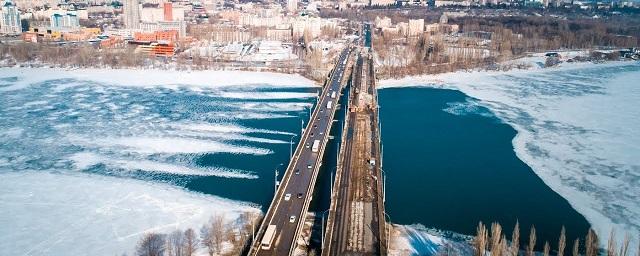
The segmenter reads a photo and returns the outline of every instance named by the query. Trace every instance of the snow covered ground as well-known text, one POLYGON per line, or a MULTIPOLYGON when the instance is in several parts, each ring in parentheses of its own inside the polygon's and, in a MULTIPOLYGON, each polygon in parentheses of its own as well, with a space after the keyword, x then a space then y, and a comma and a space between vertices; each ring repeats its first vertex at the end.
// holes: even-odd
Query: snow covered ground
POLYGON ((391 231, 389 255, 393 256, 418 255, 426 256, 435 255, 447 255, 440 253, 447 251, 452 255, 472 255, 473 249, 468 241, 469 237, 463 237, 455 233, 445 234, 436 230, 426 228, 420 224, 410 225, 398 225, 394 224, 391 231))
POLYGON ((381 88, 415 86, 436 87, 457 89, 474 98, 478 99, 504 121, 519 131, 513 142, 516 153, 548 186, 561 195, 592 224, 602 239, 606 241, 611 228, 615 229, 620 241, 626 232, 633 236, 633 248, 637 248, 640 225, 640 115, 640 64, 636 62, 613 62, 605 64, 577 63, 572 64, 566 63, 557 68, 506 71, 508 72, 463 72, 381 81, 381 88))
MULTIPOLYGON (((80 69, 72 70, 53 68, 1 68, 0 77, 16 76, 22 78, 10 86, 0 87, 0 91, 7 91, 19 89, 45 80, 64 79, 74 79, 82 81, 90 81, 112 85, 129 86, 164 86, 170 88, 175 88, 181 86, 201 88, 207 88, 227 86, 260 85, 270 85, 283 87, 288 86, 301 87, 305 86, 309 87, 314 86, 314 82, 298 75, 290 75, 266 72, 226 71, 192 71, 186 72, 182 71, 160 70, 125 69, 80 69)), ((66 84, 62 86, 74 86, 74 84, 66 84)))
POLYGON ((150 231, 168 233, 176 229, 194 228, 198 230, 212 215, 223 214, 229 223, 235 222, 241 212, 259 212, 259 205, 188 191, 182 185, 191 179, 216 177, 217 182, 260 179, 260 173, 250 165, 230 166, 232 161, 211 161, 203 166, 198 160, 202 156, 230 155, 247 162, 257 162, 256 158, 274 154, 274 148, 288 143, 294 132, 299 131, 298 121, 283 122, 306 114, 314 94, 315 83, 300 76, 268 73, 203 71, 185 72, 146 70, 83 70, 0 68, 0 255, 119 255, 124 252, 131 253, 142 233, 150 231), (262 121, 271 125, 263 128, 262 121))
POLYGON ((0 225, 3 229, 0 233, 0 255, 118 255, 122 253, 131 253, 135 244, 145 232, 169 233, 174 230, 192 228, 197 231, 213 215, 222 215, 229 222, 235 221, 241 213, 251 211, 258 213, 259 209, 254 206, 212 196, 205 196, 166 185, 154 184, 149 182, 78 173, 58 172, 28 171, 24 172, 0 172, 0 225))

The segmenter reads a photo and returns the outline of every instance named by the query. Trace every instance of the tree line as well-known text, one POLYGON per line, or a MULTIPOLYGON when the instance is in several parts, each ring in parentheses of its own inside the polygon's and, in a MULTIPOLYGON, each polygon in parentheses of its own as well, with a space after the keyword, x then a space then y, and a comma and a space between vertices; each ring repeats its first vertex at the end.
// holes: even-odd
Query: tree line
POLYGON ((134 256, 187 256, 202 255, 204 250, 208 256, 219 255, 240 255, 249 245, 257 220, 256 215, 252 213, 242 213, 238 219, 234 222, 229 223, 223 215, 213 215, 208 222, 202 226, 198 232, 190 228, 184 230, 176 230, 168 234, 164 234, 153 232, 146 233, 141 237, 136 246, 134 256))
MULTIPOLYGON (((570 245, 566 238, 566 229, 562 227, 557 243, 557 248, 552 249, 548 241, 545 241, 542 248, 536 247, 538 242, 536 236, 536 230, 534 226, 530 227, 528 239, 524 248, 520 248, 520 244, 524 242, 520 240, 520 228, 517 221, 513 230, 511 240, 508 240, 499 223, 492 223, 490 229, 481 222, 478 225, 476 235, 472 241, 472 245, 474 249, 474 256, 533 256, 538 255, 547 256, 551 255, 562 256, 566 255, 577 256, 596 256, 600 255, 615 256, 630 256, 630 235, 625 235, 621 244, 617 245, 616 233, 612 230, 608 239, 606 246, 601 249, 598 236, 593 229, 589 229, 584 239, 576 238, 570 245)), ((640 256, 640 245, 636 255, 640 256)))

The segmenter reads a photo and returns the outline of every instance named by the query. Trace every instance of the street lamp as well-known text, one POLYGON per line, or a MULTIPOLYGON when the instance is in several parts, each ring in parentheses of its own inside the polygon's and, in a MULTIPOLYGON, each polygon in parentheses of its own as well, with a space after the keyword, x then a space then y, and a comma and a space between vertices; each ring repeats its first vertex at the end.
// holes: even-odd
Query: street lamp
POLYGON ((278 168, 281 166, 283 166, 283 163, 280 163, 275 169, 275 175, 274 180, 275 184, 274 189, 274 193, 277 193, 277 189, 279 184, 278 179, 278 168))
POLYGON ((325 228, 324 224, 325 220, 324 221, 325 214, 331 209, 327 209, 321 213, 321 250, 325 249, 324 248, 324 242, 325 228))
POLYGON ((290 162, 292 158, 292 152, 293 138, 297 136, 296 134, 295 134, 291 136, 290 141, 290 162))

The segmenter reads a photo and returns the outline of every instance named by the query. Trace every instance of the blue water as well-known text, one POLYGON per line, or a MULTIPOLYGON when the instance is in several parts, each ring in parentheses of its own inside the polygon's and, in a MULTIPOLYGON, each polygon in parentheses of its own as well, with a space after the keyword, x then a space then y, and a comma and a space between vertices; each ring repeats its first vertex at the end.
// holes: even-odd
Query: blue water
MULTIPOLYGON (((174 88, 154 87, 116 86, 72 79, 46 80, 16 91, 1 92, 0 111, 0 130, 4 131, 0 145, 0 169, 7 171, 33 170, 50 171, 67 170, 167 183, 197 191, 236 200, 255 203, 265 207, 270 203, 274 184, 274 169, 279 169, 281 179, 289 157, 289 143, 293 134, 300 134, 301 121, 307 122, 308 108, 313 105, 317 88, 292 87, 280 88, 264 85, 193 90, 187 87, 174 88), (167 164, 209 172, 218 169, 228 170, 233 173, 245 174, 250 177, 202 176, 175 172, 171 170, 160 172, 153 166, 146 168, 132 167, 122 163, 139 161, 167 164), (234 149, 217 152, 192 152, 193 146, 189 144, 175 149, 155 149, 155 144, 171 143, 177 140, 192 143, 220 143, 225 146, 240 147, 250 153, 239 153, 234 149), (226 133, 198 129, 202 125, 216 125, 241 127, 236 131, 226 133), (87 160, 86 154, 100 158, 89 165, 78 167, 75 159, 87 160), (128 145, 129 141, 140 138, 144 145, 128 145), (312 95, 301 98, 296 95, 312 95)), ((10 85, 18 79, 4 78, 10 85)), ((299 136, 295 136, 293 142, 295 148, 299 136)))
MULTIPOLYGON (((308 107, 312 106, 315 97, 296 96, 317 93, 317 88, 291 87, 277 87, 266 85, 193 89, 187 86, 179 88, 116 86, 72 79, 45 80, 18 90, 0 92, 0 172, 25 170, 82 172, 169 184, 194 191, 257 204, 266 210, 274 193, 274 170, 278 169, 280 179, 288 162, 291 136, 300 133, 300 124, 308 119, 308 107), (239 128, 230 133, 197 128, 203 125, 221 125, 239 128), (208 152, 212 142, 224 148, 218 152, 208 152), (193 170, 216 175, 190 175, 193 170), (170 164, 176 168, 165 168, 152 164, 170 164), (190 169, 186 172, 175 171, 177 167, 190 169), (296 97, 279 97, 293 92, 296 97), (195 151, 203 144, 207 147, 195 151)), ((589 225, 565 200, 552 191, 515 155, 511 143, 515 131, 460 92, 447 90, 406 88, 380 90, 380 98, 385 170, 388 178, 386 207, 392 222, 403 224, 421 223, 427 226, 473 235, 478 221, 488 222, 499 221, 509 229, 517 219, 524 230, 534 223, 540 240, 556 241, 561 225, 566 226, 569 238, 583 234, 589 225)), ((335 169, 335 156, 339 132, 335 124, 333 132, 337 139, 329 146, 312 206, 313 211, 322 212, 328 208, 329 179, 335 169)), ((19 77, 2 77, 0 89, 17 82, 19 77)))
POLYGON ((547 187, 526 164, 516 156, 511 142, 516 134, 515 130, 495 117, 490 111, 459 91, 423 88, 380 89, 379 95, 381 108, 382 134, 384 149, 384 169, 387 175, 386 208, 393 222, 403 224, 419 223, 431 227, 473 235, 479 221, 488 224, 498 221, 510 235, 515 222, 519 220, 523 238, 527 237, 529 226, 535 225, 539 243, 546 241, 555 244, 562 226, 566 227, 569 241, 584 235, 589 226, 584 217, 570 207, 567 201, 547 187))

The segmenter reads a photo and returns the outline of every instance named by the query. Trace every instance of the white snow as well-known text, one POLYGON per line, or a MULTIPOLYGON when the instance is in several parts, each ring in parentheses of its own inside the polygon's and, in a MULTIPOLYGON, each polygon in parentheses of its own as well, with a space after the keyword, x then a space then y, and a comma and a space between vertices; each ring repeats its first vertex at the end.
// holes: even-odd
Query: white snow
POLYGON ((615 229, 619 240, 628 232, 633 238, 633 248, 637 248, 640 225, 640 144, 640 83, 640 64, 633 62, 616 62, 604 64, 592 64, 588 63, 564 64, 558 68, 527 70, 516 70, 505 72, 461 72, 384 81, 380 83, 383 88, 411 86, 422 86, 458 89, 471 97, 478 99, 499 117, 519 132, 512 142, 517 155, 551 188, 562 196, 593 225, 603 242, 607 240, 611 228, 615 229))
POLYGON ((139 160, 116 159, 94 153, 86 152, 72 154, 69 158, 73 162, 75 167, 79 170, 84 170, 97 164, 104 164, 109 167, 126 169, 127 170, 139 170, 151 172, 199 176, 214 176, 228 178, 234 178, 257 179, 257 175, 244 171, 217 167, 215 168, 190 167, 153 161, 137 159, 139 160))
POLYGON ((171 154, 219 153, 223 152, 230 153, 241 154, 264 155, 272 153, 269 149, 239 146, 213 141, 173 137, 130 137, 108 138, 100 138, 94 139, 74 137, 68 140, 74 143, 86 146, 93 146, 101 148, 114 148, 126 152, 133 152, 145 154, 149 154, 166 153, 171 154))
MULTIPOLYGON (((145 87, 154 86, 163 86, 168 88, 175 89, 181 86, 195 88, 209 88, 227 86, 267 85, 279 87, 311 87, 316 86, 314 82, 301 76, 267 72, 221 71, 193 71, 189 72, 160 70, 114 69, 85 69, 69 70, 53 68, 0 68, 0 77, 20 77, 18 82, 6 87, 0 87, 0 91, 8 91, 20 89, 47 80, 72 78, 77 80, 92 81, 111 85, 145 87)), ((62 90, 77 84, 61 85, 56 90, 62 90)))
POLYGON ((391 231, 391 235, 389 243, 390 246, 389 251, 389 255, 393 256, 408 255, 436 255, 438 251, 445 243, 444 238, 430 234, 426 231, 425 227, 421 225, 393 225, 391 231))
POLYGON ((0 172, 0 255, 118 255, 124 252, 131 253, 141 234, 148 232, 168 233, 177 229, 193 228, 197 231, 213 215, 223 215, 228 222, 234 221, 243 212, 259 212, 255 205, 189 192, 169 186, 140 181, 76 173, 27 172, 0 172))
POLYGON ((318 96, 316 93, 308 93, 286 92, 222 92, 218 95, 225 98, 242 99, 258 99, 262 100, 267 99, 293 99, 310 98, 318 96))
POLYGON ((131 253, 141 234, 148 231, 167 233, 177 228, 198 228, 214 214, 224 214, 228 223, 233 223, 241 212, 252 211, 259 212, 255 205, 192 192, 179 188, 181 181, 204 176, 240 179, 258 179, 257 170, 233 169, 233 163, 218 161, 201 165, 197 160, 203 155, 221 153, 241 154, 249 160, 256 155, 272 154, 273 144, 289 143, 289 138, 295 133, 285 130, 274 130, 243 126, 240 119, 284 118, 295 117, 309 105, 308 100, 316 94, 297 89, 316 86, 313 82, 300 76, 268 73, 225 71, 201 71, 186 72, 147 70, 69 70, 41 68, 0 68, 0 208, 0 255, 119 255, 124 252, 131 253), (179 175, 185 177, 167 177, 170 185, 154 183, 158 173, 179 175))

